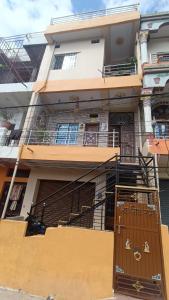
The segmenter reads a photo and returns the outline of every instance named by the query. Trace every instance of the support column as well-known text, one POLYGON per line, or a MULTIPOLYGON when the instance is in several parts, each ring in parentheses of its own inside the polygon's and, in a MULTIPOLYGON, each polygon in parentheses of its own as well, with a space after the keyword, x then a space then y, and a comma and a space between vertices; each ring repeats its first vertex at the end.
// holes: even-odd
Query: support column
POLYGON ((31 105, 39 104, 38 103, 38 99, 39 95, 40 94, 33 92, 31 99, 30 104, 29 103, 30 107, 28 109, 25 120, 22 132, 22 135, 20 140, 20 144, 24 144, 29 138, 30 131, 32 123, 34 122, 37 109, 37 107, 31 107, 31 105))
POLYGON ((141 60, 142 64, 150 62, 149 61, 148 55, 147 42, 149 32, 147 31, 141 31, 140 33, 140 37, 141 53, 141 60))
POLYGON ((148 97, 145 97, 142 99, 143 101, 144 117, 145 127, 145 132, 148 133, 153 133, 152 121, 151 106, 151 96, 146 96, 148 97))

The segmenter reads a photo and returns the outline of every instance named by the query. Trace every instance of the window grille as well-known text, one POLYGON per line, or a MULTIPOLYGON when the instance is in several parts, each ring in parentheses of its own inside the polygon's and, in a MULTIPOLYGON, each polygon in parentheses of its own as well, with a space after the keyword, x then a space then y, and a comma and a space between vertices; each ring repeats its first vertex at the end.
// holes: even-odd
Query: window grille
POLYGON ((55 55, 54 62, 54 64, 53 69, 57 70, 60 69, 65 70, 69 70, 75 68, 77 56, 77 53, 71 53, 67 54, 55 55))

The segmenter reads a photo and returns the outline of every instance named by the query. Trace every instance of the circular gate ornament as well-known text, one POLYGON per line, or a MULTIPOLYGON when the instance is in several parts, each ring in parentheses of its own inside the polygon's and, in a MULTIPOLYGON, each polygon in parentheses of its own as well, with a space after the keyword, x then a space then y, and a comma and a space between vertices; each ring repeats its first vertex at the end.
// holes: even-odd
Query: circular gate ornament
POLYGON ((136 261, 140 261, 142 257, 141 253, 137 251, 135 252, 134 253, 134 257, 136 261))

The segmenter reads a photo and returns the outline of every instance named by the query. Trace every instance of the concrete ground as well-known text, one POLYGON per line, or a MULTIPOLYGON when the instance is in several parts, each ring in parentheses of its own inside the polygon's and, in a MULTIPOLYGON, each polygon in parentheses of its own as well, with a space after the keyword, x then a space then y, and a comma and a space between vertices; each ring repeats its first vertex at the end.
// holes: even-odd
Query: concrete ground
MULTIPOLYGON (((0 300, 48 300, 48 299, 50 300, 50 298, 46 298, 30 295, 27 294, 21 291, 10 290, 6 289, 0 288, 0 300)), ((101 299, 104 300, 137 300, 139 299, 129 297, 127 296, 121 295, 117 295, 117 294, 112 297, 113 298, 101 299)), ((57 298, 53 299, 56 300, 57 300, 57 298)))
POLYGON ((111 298, 107 298, 102 300, 140 300, 137 298, 135 298, 123 295, 116 294, 111 298))
POLYGON ((0 300, 46 300, 46 299, 42 297, 32 296, 22 292, 23 291, 8 290, 1 288, 0 289, 0 300))

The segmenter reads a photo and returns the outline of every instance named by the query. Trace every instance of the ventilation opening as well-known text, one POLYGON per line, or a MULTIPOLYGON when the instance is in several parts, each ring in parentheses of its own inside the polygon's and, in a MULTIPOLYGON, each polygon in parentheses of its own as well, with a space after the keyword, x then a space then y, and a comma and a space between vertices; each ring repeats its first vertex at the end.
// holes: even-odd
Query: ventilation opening
POLYGON ((100 40, 98 39, 94 39, 92 40, 91 41, 92 44, 100 43, 100 40))

